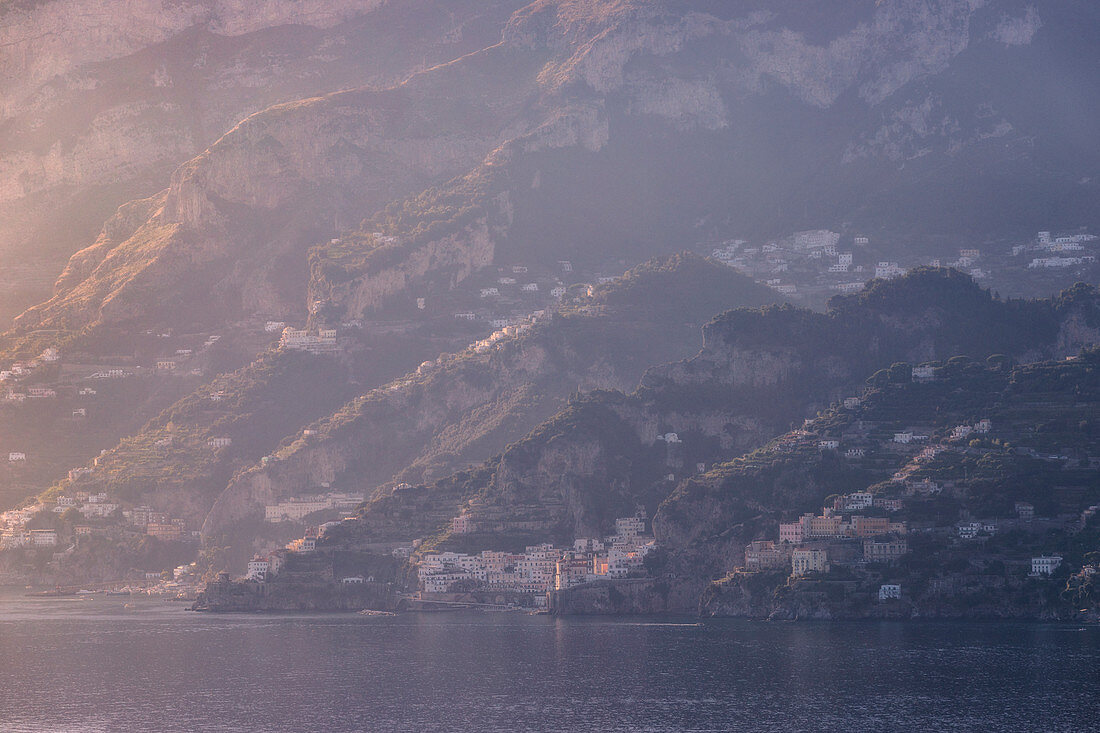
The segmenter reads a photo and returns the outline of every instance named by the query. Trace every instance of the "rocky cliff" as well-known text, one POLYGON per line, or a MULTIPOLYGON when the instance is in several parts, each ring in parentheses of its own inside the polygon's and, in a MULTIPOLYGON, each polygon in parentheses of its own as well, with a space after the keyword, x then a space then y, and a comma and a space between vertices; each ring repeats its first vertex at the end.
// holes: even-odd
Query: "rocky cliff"
MULTIPOLYGON (((1088 198, 1097 161, 1093 150, 1061 120, 1043 123, 1016 101, 1016 90, 990 85, 971 95, 986 69, 1017 65, 1035 79, 1056 79, 1086 107, 1100 103, 1092 88, 1077 88, 1081 49, 1065 35, 1075 24, 1096 22, 1095 11, 1079 7, 1037 11, 1006 2, 853 2, 813 10, 787 4, 720 9, 712 3, 636 2, 606 5, 537 1, 500 21, 501 41, 419 73, 387 92, 352 92, 273 108, 250 118, 173 175, 163 210, 147 222, 152 239, 179 241, 150 251, 164 266, 143 266, 141 278, 103 272, 89 277, 91 297, 60 298, 25 315, 19 326, 122 321, 134 313, 132 295, 107 283, 123 278, 138 293, 180 281, 235 295, 227 313, 301 312, 308 294, 334 292, 345 312, 356 316, 409 283, 446 282, 502 251, 540 252, 547 258, 577 253, 570 241, 609 231, 601 249, 641 260, 692 230, 692 223, 722 208, 743 221, 743 232, 773 232, 845 220, 871 230, 884 226, 871 210, 885 203, 906 215, 889 226, 924 232, 930 227, 1003 229, 1005 205, 1015 207, 1009 221, 1023 225, 1039 204, 1020 181, 1045 179, 1068 213, 1088 198), (384 223, 383 207, 404 200, 406 209, 427 206, 387 234, 400 242, 381 257, 370 240, 354 236, 319 251, 324 259, 385 265, 367 273, 352 265, 341 278, 306 276, 306 252, 360 218, 384 223), (980 206, 982 222, 958 223, 971 169, 985 165, 1003 183, 996 206, 980 206), (433 209, 429 186, 451 197, 450 206, 501 213, 506 222, 486 221, 491 247, 472 219, 456 222, 451 211, 433 209), (494 168, 504 173, 490 197, 446 180, 494 168), (574 223, 568 215, 598 193, 606 204, 574 223), (1051 177, 1050 163, 1070 160, 1075 171, 1051 177), (802 215, 784 214, 785 203, 797 200, 802 215), (656 169, 666 174, 653 183, 643 172, 656 169), (607 196, 607 181, 615 181, 620 195, 607 196), (441 272, 424 273, 436 258, 441 272), (108 298, 118 311, 97 307, 108 298)), ((349 3, 319 6, 316 24, 323 26, 366 8, 349 3)), ((193 24, 234 14, 206 15, 185 4, 171 16, 193 24)), ((272 2, 271 22, 286 20, 285 12, 272 2)), ((1034 218, 1028 228, 1051 225, 1034 218)))
MULTIPOLYGON (((0 230, 0 258, 7 262, 31 258, 46 277, 54 277, 67 256, 94 235, 96 225, 127 199, 164 187, 173 168, 198 153, 243 118, 270 105, 365 84, 385 86, 400 82, 416 69, 447 61, 495 42, 505 18, 521 3, 412 2, 389 4, 376 0, 318 0, 310 2, 131 2, 121 14, 115 4, 56 1, 36 3, 8 3, 1 9, 0 110, 6 142, 0 155, 0 209, 7 225, 0 230)), ((0 301, 0 317, 11 317, 10 308, 31 304, 0 301)))

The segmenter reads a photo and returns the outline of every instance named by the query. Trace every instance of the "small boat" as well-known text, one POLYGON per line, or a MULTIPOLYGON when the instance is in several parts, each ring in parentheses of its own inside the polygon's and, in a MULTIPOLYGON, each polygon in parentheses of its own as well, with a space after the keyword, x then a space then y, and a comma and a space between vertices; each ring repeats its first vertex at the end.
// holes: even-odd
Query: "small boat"
POLYGON ((359 615, 382 617, 393 617, 398 615, 395 612, 369 609, 363 609, 358 612, 359 615))
POLYGON ((106 591, 106 596, 130 596, 131 592, 127 589, 121 590, 110 590, 106 591))

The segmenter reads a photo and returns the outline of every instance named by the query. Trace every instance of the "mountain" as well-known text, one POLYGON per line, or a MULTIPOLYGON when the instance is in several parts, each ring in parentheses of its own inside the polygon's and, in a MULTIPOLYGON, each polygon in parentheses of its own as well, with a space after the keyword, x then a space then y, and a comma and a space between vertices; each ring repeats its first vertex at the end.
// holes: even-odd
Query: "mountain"
POLYGON ((16 333, 45 328, 73 329, 185 321, 192 327, 216 327, 246 316, 304 317, 310 299, 331 301, 334 315, 359 318, 412 289, 447 287, 488 264, 520 257, 637 262, 687 239, 770 234, 815 226, 873 232, 898 250, 919 251, 935 241, 1094 223, 1097 155, 1086 126, 1100 103, 1088 72, 1097 49, 1088 40, 1099 19, 1091 3, 1073 2, 1042 10, 1017 2, 895 0, 888 2, 730 4, 635 0, 619 3, 534 2, 502 20, 500 41, 413 75, 397 87, 352 90, 279 105, 248 118, 175 172, 146 215, 76 258, 53 299, 20 317, 16 333), (334 225, 364 219, 366 228, 334 225), (161 307, 146 307, 154 291, 161 307))
MULTIPOLYGON (((788 510, 836 487, 877 481, 875 471, 829 464, 831 485, 824 487, 793 472, 768 475, 752 484, 754 495, 724 480, 739 465, 757 466, 759 453, 708 469, 763 445, 797 421, 865 388, 865 382, 879 386, 909 378, 909 364, 990 360, 993 364, 1064 357, 1100 340, 1096 327, 1099 302, 1094 288, 1080 287, 1053 301, 1000 301, 952 271, 924 270, 896 281, 876 283, 862 294, 837 299, 827 315, 783 306, 729 311, 706 325, 704 349, 690 359, 650 370, 635 392, 597 391, 573 400, 567 408, 479 468, 462 471, 438 482, 380 492, 360 510, 358 519, 330 528, 322 544, 336 562, 343 553, 423 539, 418 550, 514 550, 544 542, 571 545, 574 538, 607 535, 617 517, 632 515, 640 505, 650 517, 668 569, 654 585, 609 602, 607 588, 593 590, 602 600, 586 598, 562 601, 576 610, 693 611, 711 580, 726 573, 759 524, 741 525, 769 501, 788 510), (463 534, 452 533, 451 518, 462 515, 477 529, 463 534)), ((958 385, 948 381, 937 405, 956 397, 957 409, 981 409, 957 399, 958 385)), ((292 583, 272 593, 311 593, 292 583)), ((921 421, 923 413, 895 419, 921 421)), ((1071 389, 1073 376, 1062 383, 1071 389)))
POLYGON ((414 72, 495 43, 502 23, 521 3, 324 0, 254 3, 237 0, 170 2, 147 0, 130 4, 121 15, 112 3, 56 1, 0 3, 0 44, 7 49, 0 61, 0 128, 4 143, 0 161, 0 258, 6 291, 0 303, 3 321, 50 295, 50 285, 70 255, 93 239, 102 222, 129 199, 146 197, 168 185, 173 169, 201 152, 242 119, 271 105, 364 85, 384 87, 398 83, 414 72))
MULTIPOLYGON (((113 23, 106 6, 50 1, 2 4, 6 48, 2 162, 10 239, 53 259, 69 255, 50 296, 24 310, 0 339, 0 358, 15 386, 3 394, 11 441, 32 436, 33 467, 9 466, 5 497, 32 496, 105 451, 88 480, 127 501, 164 505, 217 552, 245 553, 255 538, 283 542, 258 522, 261 505, 320 487, 371 492, 409 514, 390 488, 406 483, 444 514, 480 479, 446 479, 495 455, 528 433, 565 450, 571 424, 598 423, 586 453, 566 454, 616 488, 616 500, 596 510, 550 486, 548 472, 494 489, 559 507, 532 520, 560 532, 597 526, 634 491, 647 508, 694 467, 754 449, 894 363, 1001 354, 1024 361, 1068 355, 1096 339, 1091 290, 1081 287, 1049 301, 1000 300, 956 273, 928 272, 834 301, 823 314, 786 306, 724 313, 706 326, 700 352, 697 329, 716 312, 774 301, 771 293, 695 257, 642 266, 619 284, 607 281, 641 263, 746 237, 795 241, 794 231, 830 227, 851 243, 874 237, 872 254, 914 260, 980 241, 987 252, 1024 233, 1095 226, 1098 155, 1089 123, 1100 105, 1093 77, 1100 12, 1083 0, 1039 8, 1017 0, 845 0, 827 3, 690 0, 475 2, 312 0, 308 3, 138 0, 126 20, 113 23), (614 456, 649 454, 657 433, 701 436, 669 471, 614 456), (90 385, 116 379, 111 395, 81 412, 90 385), (319 360, 293 353, 295 341, 324 343, 319 360), (21 426, 72 414, 65 424, 25 433, 21 426), (284 326, 287 346, 272 352, 275 335, 284 326), (46 223, 72 222, 59 236, 46 223)), ((1020 279, 1033 295, 1054 278, 1020 279)))
POLYGON ((263 523, 264 505, 328 488, 368 496, 380 486, 441 475, 484 460, 561 408, 571 394, 596 388, 633 389, 646 369, 664 360, 687 356, 700 348, 700 327, 716 309, 773 302, 775 293, 720 264, 687 253, 641 265, 620 278, 594 287, 535 323, 503 329, 473 345, 418 331, 346 342, 339 358, 286 349, 267 352, 248 366, 205 383, 167 407, 140 428, 97 456, 79 477, 59 481, 50 496, 102 492, 127 506, 149 506, 202 530, 208 544, 233 548, 235 563, 285 531, 263 523), (418 370, 405 375, 403 363, 423 360, 418 370), (211 448, 210 440, 231 440, 227 446, 211 448), (458 352, 430 358, 449 346, 458 352))

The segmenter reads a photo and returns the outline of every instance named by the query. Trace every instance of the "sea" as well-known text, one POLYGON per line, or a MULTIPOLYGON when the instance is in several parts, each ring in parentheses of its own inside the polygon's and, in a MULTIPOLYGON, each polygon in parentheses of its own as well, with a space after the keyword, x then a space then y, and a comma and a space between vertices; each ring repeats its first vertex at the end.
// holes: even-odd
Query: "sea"
POLYGON ((215 615, 190 612, 181 602, 115 597, 26 598, 20 593, 0 593, 0 732, 67 731, 785 731, 1100 731, 1100 627, 1008 622, 774 622, 685 618, 557 617, 519 613, 447 612, 378 617, 353 614, 215 615))

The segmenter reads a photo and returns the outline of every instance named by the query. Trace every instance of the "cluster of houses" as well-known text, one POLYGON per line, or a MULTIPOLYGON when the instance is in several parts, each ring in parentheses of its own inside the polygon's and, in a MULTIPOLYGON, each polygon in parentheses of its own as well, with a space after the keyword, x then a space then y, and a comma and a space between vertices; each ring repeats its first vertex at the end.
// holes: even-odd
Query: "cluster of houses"
POLYGON ((621 578, 642 571, 644 558, 655 546, 653 538, 645 532, 646 521, 643 515, 616 519, 614 535, 603 540, 588 538, 575 540, 573 548, 561 548, 548 544, 528 546, 523 553, 485 550, 475 555, 453 552, 427 553, 420 556, 416 563, 422 593, 446 593, 459 589, 466 590, 483 589, 514 592, 543 596, 551 590, 563 590, 600 579, 621 578))
POLYGON ((282 331, 279 344, 281 349, 305 351, 316 354, 334 354, 340 351, 337 335, 337 329, 331 328, 324 328, 312 330, 306 328, 300 329, 285 326, 282 331))
MULTIPOLYGON (((495 328, 502 328, 522 322, 522 316, 517 315, 516 307, 520 307, 523 312, 528 312, 532 299, 547 305, 561 301, 567 291, 566 285, 559 277, 546 274, 539 276, 527 265, 519 264, 500 268, 496 280, 479 288, 476 300, 471 303, 462 303, 473 308, 453 312, 453 319, 468 321, 487 321, 495 328)), ((571 261, 558 261, 559 270, 565 274, 574 273, 571 261)), ((428 310, 428 298, 420 297, 416 300, 419 311, 428 310)))
MULTIPOLYGON (((756 540, 745 547, 743 568, 750 571, 789 569, 793 577, 812 572, 827 572, 832 562, 850 565, 875 562, 891 563, 909 552, 906 522, 893 520, 890 515, 902 510, 906 497, 935 496, 946 486, 954 488, 952 480, 942 484, 927 477, 916 479, 912 476, 924 464, 946 451, 966 451, 973 436, 989 434, 994 426, 990 419, 983 418, 974 422, 955 425, 939 444, 921 446, 906 464, 893 474, 888 493, 854 492, 838 497, 818 515, 807 513, 790 522, 780 524, 778 540, 756 540), (877 516, 862 516, 865 510, 877 510, 877 516)), ((999 530, 996 521, 967 519, 957 523, 952 530, 960 541, 974 541, 993 535, 999 530)), ((897 450, 908 451, 910 444, 928 443, 929 435, 917 427, 895 432, 889 442, 897 450)), ((808 419, 802 431, 794 431, 777 442, 777 449, 789 451, 810 442, 815 421, 808 419)), ((1051 575, 1063 560, 1057 556, 1032 558, 1032 575, 1038 577, 1051 575)), ((1027 501, 1017 501, 1014 507, 1018 519, 1007 521, 1014 526, 1026 526, 1035 519, 1035 507, 1027 501)), ((912 379, 920 383, 937 379, 935 366, 927 365, 912 368, 912 379)), ((841 449, 841 439, 827 438, 816 439, 818 449, 834 451, 841 449)), ((887 600, 900 597, 900 587, 883 585, 879 600, 887 600)), ((854 410, 860 407, 860 397, 849 397, 842 402, 845 409, 854 410)), ((848 448, 846 457, 864 457, 866 448, 848 448)), ((857 421, 862 436, 866 437, 866 426, 857 421)), ((1089 516, 1100 510, 1095 506, 1089 516)), ((1082 515, 1081 526, 1088 520, 1082 515)))
POLYGON ((12 382, 21 378, 30 376, 44 366, 59 362, 61 358, 60 352, 53 348, 47 348, 35 359, 15 361, 7 370, 0 370, 0 383, 12 382))
POLYGON ((58 545, 58 532, 54 529, 27 529, 33 519, 44 514, 62 514, 71 510, 77 512, 88 524, 76 523, 73 527, 73 537, 107 534, 114 527, 128 527, 146 535, 167 541, 191 541, 197 539, 197 531, 188 531, 184 520, 172 517, 167 513, 145 506, 126 508, 103 492, 78 491, 58 496, 54 501, 46 502, 39 500, 30 505, 0 514, 0 549, 52 546, 58 545))
POLYGON ((1022 245, 1018 245, 1013 248, 1013 256, 1029 253, 1042 255, 1032 258, 1028 265, 1028 269, 1058 269, 1076 266, 1097 261, 1095 255, 1086 253, 1086 246, 1097 240, 1097 236, 1085 233, 1057 236, 1052 236, 1051 231, 1039 231, 1033 243, 1022 245))
POLYGON ((272 523, 287 522, 300 522, 307 516, 314 513, 328 510, 351 511, 364 502, 365 497, 360 494, 352 494, 331 492, 324 494, 290 498, 284 501, 271 505, 265 506, 265 521, 272 523))
POLYGON ((56 390, 48 386, 38 385, 29 387, 24 390, 20 390, 15 386, 18 382, 35 374, 44 367, 59 362, 61 358, 60 352, 53 348, 47 348, 36 358, 24 361, 16 361, 7 369, 0 371, 0 400, 11 403, 22 403, 28 400, 54 398, 58 396, 56 390))
POLYGON ((790 568, 792 575, 797 576, 812 572, 827 572, 831 559, 848 564, 863 562, 893 562, 908 552, 906 523, 883 516, 865 516, 859 512, 874 508, 890 513, 901 510, 902 499, 874 495, 868 492, 854 492, 836 498, 831 506, 824 507, 821 516, 806 512, 793 522, 779 524, 779 540, 757 540, 745 547, 744 569, 755 571, 790 568))
POLYGON ((965 248, 959 250, 959 257, 954 260, 944 260, 940 258, 934 258, 928 261, 928 267, 950 267, 966 273, 976 280, 981 280, 990 278, 990 272, 977 265, 982 256, 981 250, 975 248, 965 248))
POLYGON ((307 527, 303 536, 295 539, 286 544, 283 548, 275 550, 267 554, 256 554, 247 565, 245 579, 257 582, 264 582, 277 575, 285 563, 287 553, 311 553, 315 551, 317 542, 329 528, 341 524, 341 521, 330 521, 320 525, 307 527))
MULTIPOLYGON (((867 237, 855 236, 850 239, 851 248, 841 248, 842 235, 828 230, 809 230, 757 246, 740 239, 727 240, 711 252, 712 257, 760 281, 784 295, 795 298, 826 296, 832 292, 849 293, 861 291, 869 278, 890 279, 905 275, 909 267, 896 261, 857 264, 855 255, 870 244, 867 237)), ((998 277, 1009 278, 1044 269, 1063 269, 1096 263, 1096 253, 1088 251, 1096 235, 1081 233, 1053 236, 1050 231, 1039 232, 1034 242, 1013 246, 1011 257, 1004 255, 984 256, 978 248, 962 247, 955 258, 934 258, 918 264, 957 269, 980 281, 988 281, 996 273, 998 277), (1025 254, 1033 255, 1026 267, 1015 258, 1025 254)))
POLYGON ((530 317, 532 322, 506 325, 495 331, 488 337, 472 344, 470 348, 477 354, 484 354, 489 352, 507 339, 519 336, 530 330, 532 323, 545 315, 545 311, 540 311, 530 317))
MULTIPOLYGON (((711 256, 721 262, 763 282, 783 295, 798 297, 816 289, 824 291, 855 292, 861 290, 874 271, 874 277, 894 277, 905 273, 896 263, 880 263, 872 269, 870 265, 855 264, 854 250, 840 250, 841 234, 827 230, 809 230, 796 233, 784 239, 770 241, 758 247, 740 239, 728 240, 712 251, 711 256)), ((869 238, 855 235, 850 242, 855 248, 869 245, 869 238)))
POLYGON ((24 547, 52 547, 58 545, 58 536, 56 531, 51 529, 28 529, 30 522, 45 509, 44 505, 37 501, 29 505, 0 513, 0 549, 8 549, 24 547))

